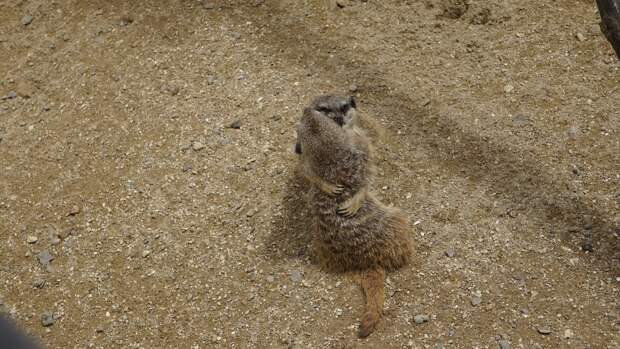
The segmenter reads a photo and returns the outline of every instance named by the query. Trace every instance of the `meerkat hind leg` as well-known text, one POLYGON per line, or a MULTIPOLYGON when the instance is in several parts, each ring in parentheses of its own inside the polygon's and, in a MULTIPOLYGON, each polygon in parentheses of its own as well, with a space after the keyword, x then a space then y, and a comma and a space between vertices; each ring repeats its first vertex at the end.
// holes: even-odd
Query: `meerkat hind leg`
POLYGON ((365 310, 359 325, 358 335, 360 338, 364 338, 370 335, 375 329, 380 320, 382 313, 384 304, 385 284, 385 271, 382 269, 363 271, 360 276, 361 285, 365 295, 366 301, 365 310))
POLYGON ((337 213, 346 217, 351 217, 355 215, 361 207, 365 200, 368 192, 367 187, 363 187, 355 194, 350 198, 340 205, 337 210, 337 213))

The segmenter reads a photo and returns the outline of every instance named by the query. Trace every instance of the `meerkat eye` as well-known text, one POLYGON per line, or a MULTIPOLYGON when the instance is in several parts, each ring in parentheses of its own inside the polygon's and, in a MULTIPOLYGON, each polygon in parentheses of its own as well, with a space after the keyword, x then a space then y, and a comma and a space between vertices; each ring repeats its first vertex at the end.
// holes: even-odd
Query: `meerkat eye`
POLYGON ((328 114, 330 111, 330 109, 324 106, 320 106, 316 108, 316 110, 324 114, 328 114))
POLYGON ((349 97, 349 101, 348 105, 352 108, 355 109, 356 107, 356 102, 354 98, 354 97, 350 96, 352 97, 349 97))
POLYGON ((345 114, 349 111, 350 107, 350 105, 349 104, 345 104, 341 106, 341 111, 344 115, 345 114))

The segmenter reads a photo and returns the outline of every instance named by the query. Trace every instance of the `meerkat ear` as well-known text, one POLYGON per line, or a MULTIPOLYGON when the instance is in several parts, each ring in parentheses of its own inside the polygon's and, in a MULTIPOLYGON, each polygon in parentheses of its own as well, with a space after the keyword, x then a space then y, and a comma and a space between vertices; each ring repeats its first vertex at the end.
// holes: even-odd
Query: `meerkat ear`
POLYGON ((350 96, 348 101, 351 108, 356 109, 356 102, 354 97, 352 96, 350 96))

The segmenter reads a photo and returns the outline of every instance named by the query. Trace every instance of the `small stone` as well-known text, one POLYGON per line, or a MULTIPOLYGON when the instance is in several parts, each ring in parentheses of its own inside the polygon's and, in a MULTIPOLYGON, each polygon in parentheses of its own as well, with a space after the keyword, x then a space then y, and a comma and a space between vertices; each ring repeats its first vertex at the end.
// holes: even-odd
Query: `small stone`
POLYGON ((514 86, 510 84, 508 84, 504 86, 504 92, 506 93, 510 93, 514 90, 514 86))
POLYGON ((180 89, 178 86, 174 85, 167 85, 164 89, 166 92, 172 96, 175 96, 179 94, 180 90, 180 89))
POLYGON ((529 119, 524 115, 522 114, 518 114, 513 117, 513 124, 516 126, 523 126, 529 123, 529 119))
POLYGON ((40 278, 36 278, 33 282, 33 286, 38 289, 39 289, 43 288, 46 282, 45 279, 38 277, 40 278))
POLYGON ((48 250, 41 251, 37 256, 39 263, 45 267, 48 267, 50 263, 50 262, 54 260, 54 258, 48 250))
POLYGON ((357 85, 353 84, 352 83, 349 87, 349 92, 354 93, 358 91, 358 89, 357 85))
POLYGON ((581 247, 582 251, 586 252, 590 252, 590 253, 594 252, 594 248, 592 243, 590 242, 586 242, 581 245, 581 247))
POLYGON ((27 241, 29 244, 33 244, 37 242, 38 241, 38 237, 36 236, 31 235, 27 237, 27 241))
POLYGON ((127 26, 133 23, 134 21, 134 20, 131 16, 127 15, 123 15, 125 16, 122 16, 119 22, 120 26, 127 26))
POLYGON ((451 247, 449 248, 444 252, 447 257, 451 258, 455 256, 455 252, 454 248, 451 247))
POLYGON ((34 19, 33 16, 29 15, 26 15, 22 17, 21 22, 22 25, 26 26, 32 23, 33 19, 34 19))
POLYGON ((338 317, 342 315, 343 314, 343 310, 339 308, 336 308, 335 311, 336 316, 338 316, 338 317))
POLYGON ((148 250, 144 250, 142 253, 142 258, 145 258, 149 256, 151 252, 148 250))
POLYGON ((28 99, 35 95, 35 87, 30 82, 26 81, 21 81, 17 83, 16 87, 16 91, 17 95, 25 99, 28 99))
POLYGON ((480 305, 482 300, 481 301, 481 297, 475 296, 471 298, 471 305, 474 306, 478 306, 480 305))
POLYGON ((50 238, 50 242, 52 245, 56 245, 60 243, 61 241, 60 237, 57 235, 52 235, 50 238))
POLYGON ((41 316, 41 322, 44 327, 48 327, 54 324, 55 320, 54 316, 52 312, 44 312, 41 316))
POLYGON ((104 332, 104 328, 102 326, 98 326, 96 329, 96 333, 102 333, 104 332))
POLYGON ((414 316, 414 322, 417 324, 421 324, 429 321, 430 319, 430 317, 428 315, 424 314, 419 314, 414 316))
POLYGON ((574 126, 570 126, 567 132, 569 137, 569 138, 573 139, 577 138, 580 134, 580 131, 578 127, 573 125, 574 126))
POLYGON ((240 120, 236 120, 234 121, 230 124, 229 125, 228 127, 234 129, 239 129, 241 128, 241 124, 240 120))
POLYGON ((549 326, 543 325, 545 326, 538 326, 537 330, 540 334, 547 335, 551 334, 551 328, 549 326))
POLYGON ((209 85, 213 85, 216 81, 216 77, 213 75, 208 75, 206 79, 207 80, 207 84, 209 85))
POLYGON ((411 199, 412 198, 412 194, 411 193, 407 193, 406 195, 406 199, 411 199))
POLYGON ((215 9, 216 7, 216 5, 211 1, 204 1, 202 2, 203 8, 204 8, 208 10, 215 9))
POLYGON ((14 91, 9 91, 6 95, 1 97, 2 100, 13 99, 17 97, 17 93, 14 91))
POLYGON ((505 340, 500 340, 498 341, 499 347, 501 349, 511 349, 511 346, 509 341, 505 340))
POLYGON ((576 37, 578 40, 578 41, 582 42, 586 40, 586 38, 582 33, 578 33, 577 32, 576 37))
POLYGON ((194 141, 192 145, 192 149, 195 151, 199 151, 205 148, 205 145, 202 143, 198 141, 194 141))
POLYGON ((569 339, 573 337, 574 335, 574 334, 571 329, 565 329, 563 336, 564 339, 569 339))
POLYGON ((273 276, 269 275, 270 276, 266 276, 268 277, 266 278, 269 283, 273 283, 275 280, 275 278, 273 276))
POLYGON ((80 213, 81 210, 80 210, 79 206, 75 205, 73 205, 68 214, 68 216, 74 216, 80 213))
POLYGON ((290 274, 290 279, 294 282, 296 283, 301 282, 302 278, 303 278, 302 273, 298 270, 293 270, 290 274))

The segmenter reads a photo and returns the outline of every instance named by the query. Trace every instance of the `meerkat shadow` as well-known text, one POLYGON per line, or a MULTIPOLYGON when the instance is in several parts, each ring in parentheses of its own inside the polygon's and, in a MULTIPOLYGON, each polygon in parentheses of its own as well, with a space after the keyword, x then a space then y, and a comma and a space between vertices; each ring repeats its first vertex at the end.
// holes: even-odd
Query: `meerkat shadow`
POLYGON ((304 196, 307 185, 301 177, 297 175, 297 168, 294 175, 289 178, 285 186, 280 205, 276 206, 277 210, 274 215, 269 235, 265 244, 267 256, 274 260, 291 259, 298 259, 309 260, 315 262, 311 253, 312 235, 310 230, 312 225, 312 218, 308 211, 307 202, 304 196))

